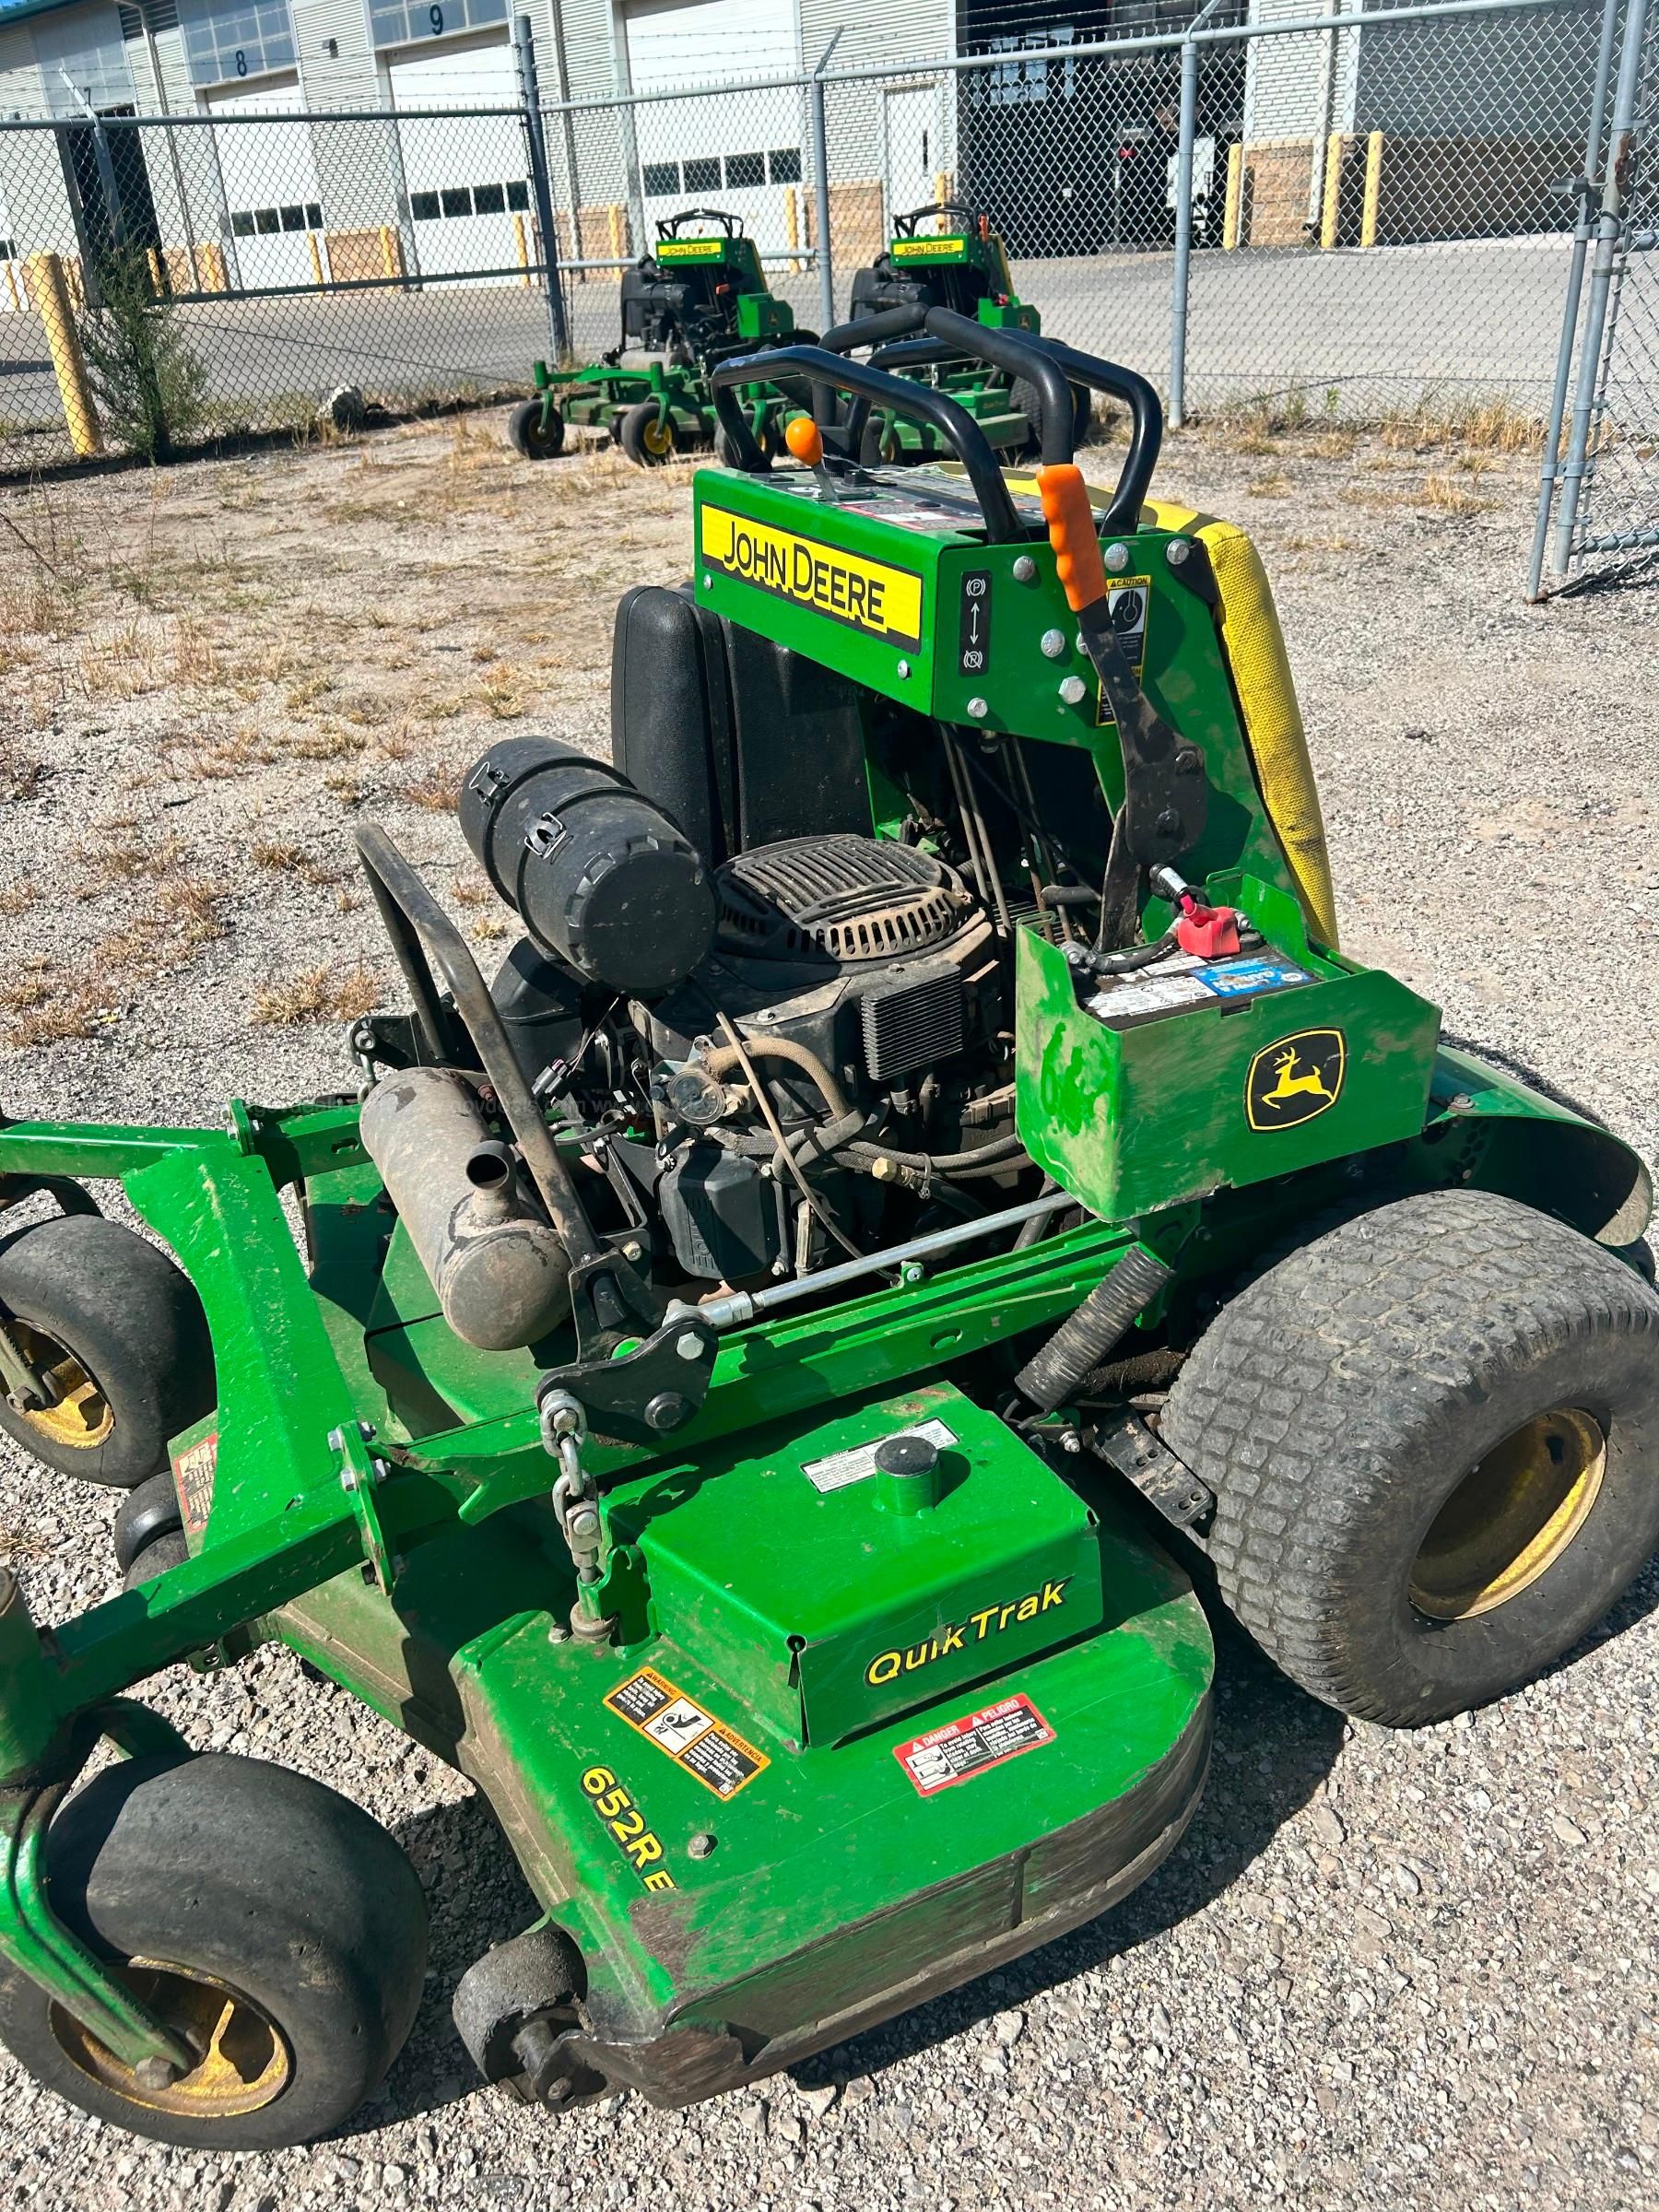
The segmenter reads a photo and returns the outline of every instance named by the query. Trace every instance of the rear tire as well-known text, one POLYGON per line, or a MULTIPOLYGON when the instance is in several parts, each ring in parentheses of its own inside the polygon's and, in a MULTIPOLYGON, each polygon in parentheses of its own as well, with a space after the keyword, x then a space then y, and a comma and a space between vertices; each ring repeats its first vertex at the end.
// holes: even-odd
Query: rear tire
POLYGON ((0 1307, 31 1362, 51 1367, 62 1394, 52 1406, 29 1410, 0 1398, 0 1426, 39 1460, 58 1471, 112 1487, 132 1488, 166 1466, 169 1440, 209 1411, 216 1403, 212 1347, 203 1311, 194 1287, 168 1255, 132 1230, 98 1215, 76 1215, 38 1222, 0 1245, 0 1307))
POLYGON ((515 406, 509 418, 508 431, 510 442, 524 457, 533 460, 547 460, 562 453, 565 441, 565 421, 557 406, 547 406, 544 423, 544 401, 532 398, 515 406))
POLYGON ((1564 1225, 1498 1194, 1462 1190, 1422 1194, 1359 1216, 1319 1236, 1238 1291, 1200 1340, 1169 1396, 1163 1439, 1217 1493, 1208 1547, 1224 1601, 1268 1655, 1312 1695, 1351 1714, 1396 1726, 1433 1723, 1500 1696, 1547 1669, 1610 1607, 1659 1544, 1659 1298, 1629 1266, 1564 1225))
POLYGON ((644 401, 629 409, 619 419, 618 441, 629 459, 643 468, 665 465, 677 450, 678 440, 671 418, 664 418, 655 401, 644 401))
MULTIPOLYGON (((1030 431, 1022 451, 1028 460, 1040 460, 1041 448, 1041 400, 1036 386, 1027 379, 1015 379, 1010 388, 1009 404, 1027 418, 1030 431)), ((1073 404, 1072 443, 1075 451, 1088 444, 1093 435, 1092 394, 1086 389, 1069 385, 1073 404)))
POLYGON ((211 1754, 179 1762, 151 1758, 118 1763, 98 1775, 60 1812, 48 1839, 49 1895, 60 1918, 109 1960, 204 2057, 200 2066, 164 2088, 147 2088, 16 1968, 0 1967, 0 2036, 37 2081, 107 2123, 168 2143, 227 2151, 267 2150, 308 2141, 339 2124, 380 2082, 406 2038, 422 1994, 428 1920, 421 1888, 404 1852, 371 1818, 324 1785, 264 1761, 211 1754))

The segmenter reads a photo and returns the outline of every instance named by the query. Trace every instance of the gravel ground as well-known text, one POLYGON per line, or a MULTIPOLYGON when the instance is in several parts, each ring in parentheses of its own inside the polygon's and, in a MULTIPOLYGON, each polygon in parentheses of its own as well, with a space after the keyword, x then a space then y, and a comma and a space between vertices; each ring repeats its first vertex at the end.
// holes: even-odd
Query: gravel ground
MULTIPOLYGON (((514 1863, 470 1787, 278 1651, 216 1678, 166 1677, 149 1694, 198 1744, 282 1759, 356 1796, 409 1849, 434 1907, 429 2001, 384 2089, 335 2141, 263 2159, 168 2154, 102 2128, 41 2094, 0 2053, 0 2203, 39 2207, 340 2208, 390 2204, 755 2207, 1255 2206, 1285 2196, 1320 2206, 1652 2206, 1659 2197, 1659 2071, 1652 1996, 1659 1913, 1651 1716, 1659 1706, 1659 1576, 1652 1569, 1584 1646, 1546 1680, 1473 1719, 1405 1736, 1343 1723, 1223 1634, 1216 1766, 1185 1846, 1116 1914, 754 2093, 665 2117, 622 2099, 558 2121, 476 2085, 448 2020, 449 1992, 475 1955, 529 1917, 514 1863)), ((344 856, 359 812, 388 819, 488 940, 501 930, 435 800, 458 762, 520 715, 602 748, 608 612, 624 583, 684 568, 685 477, 636 477, 603 455, 535 472, 504 457, 484 419, 398 431, 359 446, 84 481, 0 503, 1 1099, 11 1112, 180 1121, 215 1117, 229 1092, 270 1100, 340 1085, 336 1015, 370 996, 386 967, 344 856)), ((1657 894, 1652 599, 1610 595, 1527 610, 1515 584, 1527 462, 1398 430, 1390 442, 1256 426, 1173 441, 1161 483, 1253 524, 1275 578, 1324 788, 1348 947, 1439 997, 1451 1028, 1527 1059, 1656 1155, 1657 894)), ((46 1477, 0 1444, 0 1540, 45 1621, 110 1591, 109 1499, 46 1477)))

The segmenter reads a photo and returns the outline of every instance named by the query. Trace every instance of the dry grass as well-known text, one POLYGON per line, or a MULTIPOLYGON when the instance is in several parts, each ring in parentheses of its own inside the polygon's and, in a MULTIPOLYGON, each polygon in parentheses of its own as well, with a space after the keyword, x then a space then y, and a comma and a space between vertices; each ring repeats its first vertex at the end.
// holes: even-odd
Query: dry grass
POLYGON ((43 765, 14 746, 0 742, 0 802, 21 802, 33 796, 39 789, 43 773, 43 765))
POLYGON ((406 804, 427 811, 442 814, 452 814, 457 804, 464 770, 449 766, 425 769, 406 781, 396 794, 406 804))
POLYGON ((1449 449, 1499 455, 1536 453, 1542 448, 1545 427, 1538 418, 1502 397, 1483 402, 1444 406, 1427 399, 1414 409, 1388 411, 1382 418, 1379 432, 1384 446, 1417 452, 1449 449))
POLYGON ((1451 517, 1462 517, 1489 511, 1495 502, 1483 498, 1454 476, 1442 474, 1430 474, 1426 479, 1419 497, 1420 503, 1432 512, 1451 517))
POLYGON ((296 974, 256 994, 253 1009, 255 1021, 273 1026, 293 1026, 303 1022, 325 1019, 351 1019, 371 1011, 379 1001, 379 986, 371 971, 361 965, 339 972, 324 964, 296 974))
POLYGON ((29 912, 40 897, 39 887, 33 884, 19 884, 13 886, 0 887, 0 917, 14 919, 18 918, 29 912))
POLYGON ((1275 471, 1249 483, 1246 488, 1249 495, 1253 498, 1281 498, 1288 496, 1292 488, 1291 480, 1283 471, 1275 471))

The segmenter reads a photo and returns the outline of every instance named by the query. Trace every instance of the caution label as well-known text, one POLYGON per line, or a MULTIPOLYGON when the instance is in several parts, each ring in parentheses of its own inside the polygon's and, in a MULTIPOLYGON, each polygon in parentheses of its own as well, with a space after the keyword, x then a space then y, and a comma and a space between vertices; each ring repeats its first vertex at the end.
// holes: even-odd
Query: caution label
POLYGON ((895 1755, 918 1793, 925 1796, 969 1780, 996 1765, 1055 1740, 1055 1733, 1022 1692, 945 1724, 895 1748, 895 1755))
POLYGON ((183 1528, 188 1535, 197 1536, 206 1529, 214 1495, 219 1439, 216 1430, 181 1453, 173 1462, 172 1471, 183 1528))
POLYGON ((922 576, 853 555, 705 503, 700 517, 700 556, 706 566, 872 636, 913 649, 921 644, 922 576))
POLYGON ((659 241, 652 256, 658 262, 700 262, 722 259, 725 241, 717 238, 659 241))
MULTIPOLYGON (((1137 679, 1144 674, 1147 615, 1151 581, 1150 576, 1135 576, 1109 582, 1107 594, 1108 620, 1137 679)), ((1103 688, 1097 701, 1097 725, 1104 726, 1114 721, 1103 688)))
POLYGON ((895 262, 930 261, 935 262, 959 262, 966 257, 969 244, 964 235, 894 240, 889 246, 889 257, 895 262))
POLYGON ((771 1763, 766 1756, 695 1702, 653 1668, 642 1668, 606 1696, 603 1702, 615 1713, 724 1799, 733 1796, 771 1763))

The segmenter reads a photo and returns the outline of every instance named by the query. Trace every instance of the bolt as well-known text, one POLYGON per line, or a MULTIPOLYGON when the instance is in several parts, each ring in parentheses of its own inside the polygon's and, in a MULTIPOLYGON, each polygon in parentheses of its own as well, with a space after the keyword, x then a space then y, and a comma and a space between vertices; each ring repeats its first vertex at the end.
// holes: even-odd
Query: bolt
POLYGON ((923 1263, 912 1260, 903 1264, 900 1270, 901 1281, 907 1285, 914 1285, 924 1282, 926 1278, 926 1268, 923 1263))
POLYGON ((1182 830, 1182 818, 1175 810, 1165 808, 1157 818, 1155 826, 1159 836, 1173 837, 1182 830))
POLYGON ((1080 1453, 1083 1447, 1080 1438, 1075 1430, 1067 1430, 1061 1433, 1060 1441, 1062 1451, 1072 1455, 1080 1453))
POLYGON ((704 1859, 711 1855, 716 1847, 717 1839, 713 1833, 709 1831, 700 1831, 689 1839, 687 1845, 688 1856, 697 1860, 704 1859))
POLYGON ((359 1435, 365 1442, 372 1441, 376 1434, 375 1425, 369 1421, 359 1420, 357 1425, 359 1435))
POLYGON ((640 1242, 633 1241, 622 1246, 623 1256, 631 1262, 637 1262, 642 1257, 643 1248, 640 1242))
POLYGON ((547 1639, 550 1643, 559 1644, 571 1641, 571 1633, 568 1624, 555 1618, 549 1624, 547 1639))
POLYGON ((896 665, 896 677, 900 680, 907 679, 911 673, 911 665, 907 659, 900 658, 896 665))
POLYGON ((665 1391, 657 1394, 649 1400, 644 1409, 644 1415, 648 1425, 660 1431, 670 1430, 681 1424, 692 1410, 689 1401, 677 1392, 665 1391))
POLYGON ((347 1468, 341 1473, 341 1488, 347 1492, 355 1492, 359 1487, 359 1477, 354 1470, 347 1468))
POLYGON ((336 1427, 329 1432, 326 1441, 330 1449, 337 1453, 344 1450, 344 1433, 342 1428, 336 1427))
POLYGON ((1166 547, 1166 559, 1172 568, 1179 568, 1188 559, 1191 550, 1190 543, 1182 539, 1172 539, 1166 547))
POLYGON ((382 1483, 388 1479, 391 1471, 386 1462, 380 1458, 374 1458, 371 1462, 373 1479, 376 1484, 382 1483))
POLYGON ((704 1357, 704 1339, 697 1333, 686 1332, 676 1341, 676 1352, 683 1360, 695 1361, 704 1357))
POLYGON ((989 712, 988 702, 982 697, 976 696, 968 700, 966 711, 969 716, 975 720, 982 720, 989 712))
POLYGON ((1448 1101, 1448 1111, 1454 1112, 1466 1112, 1471 1110, 1474 1102, 1470 1094, 1459 1092, 1448 1101))
POLYGON ((712 575, 705 571, 701 579, 702 588, 707 590, 712 588, 712 575))
POLYGON ((1175 766, 1181 771, 1190 773, 1198 771, 1203 766, 1203 757, 1198 749, 1190 746, 1179 747, 1175 756, 1175 766))
POLYGON ((1043 631, 1040 641, 1040 648, 1044 656, 1052 660, 1061 658, 1066 649, 1066 641, 1064 633, 1056 628, 1043 631))
POLYGON ((1036 563, 1030 555, 1021 554, 1013 561, 1011 572, 1014 580, 1025 583, 1034 581, 1037 574, 1036 563))
POLYGON ((1129 550, 1124 543, 1117 542, 1106 547, 1102 556, 1105 568, 1112 572, 1120 572, 1125 570, 1129 562, 1129 550))
POLYGON ((1074 706, 1081 704, 1087 695, 1088 687, 1081 677, 1074 675, 1064 677, 1058 687, 1058 694, 1064 703, 1074 706))

